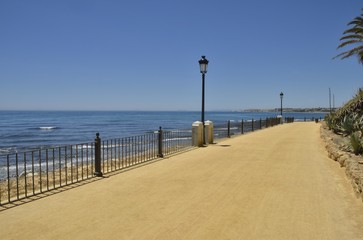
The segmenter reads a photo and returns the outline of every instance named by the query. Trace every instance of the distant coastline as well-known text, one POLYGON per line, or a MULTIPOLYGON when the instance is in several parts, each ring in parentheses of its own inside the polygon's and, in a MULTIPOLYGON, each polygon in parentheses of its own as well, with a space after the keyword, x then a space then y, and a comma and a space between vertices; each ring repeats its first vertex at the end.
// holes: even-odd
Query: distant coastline
MULTIPOLYGON (((307 113, 309 112, 314 113, 319 112, 324 113, 328 113, 330 112, 330 108, 324 108, 318 107, 320 108, 283 108, 283 112, 298 112, 307 113)), ((240 112, 280 112, 280 108, 276 108, 272 109, 248 109, 240 110, 240 112)), ((332 109, 332 111, 336 110, 337 109, 332 109)))

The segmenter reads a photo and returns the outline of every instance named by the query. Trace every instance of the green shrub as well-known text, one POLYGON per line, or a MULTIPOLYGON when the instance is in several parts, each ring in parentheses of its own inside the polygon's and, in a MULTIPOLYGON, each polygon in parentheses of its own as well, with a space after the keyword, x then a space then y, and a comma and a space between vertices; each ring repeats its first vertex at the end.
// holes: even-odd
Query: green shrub
POLYGON ((352 150, 356 155, 363 153, 363 144, 361 134, 360 132, 356 132, 350 135, 350 142, 352 150))

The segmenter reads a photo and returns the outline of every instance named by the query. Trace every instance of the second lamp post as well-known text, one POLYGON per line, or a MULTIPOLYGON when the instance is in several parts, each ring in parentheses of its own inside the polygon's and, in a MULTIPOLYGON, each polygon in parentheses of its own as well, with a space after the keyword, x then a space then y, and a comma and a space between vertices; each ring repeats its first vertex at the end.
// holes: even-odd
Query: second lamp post
POLYGON ((204 57, 206 56, 202 56, 202 57, 199 61, 200 71, 202 74, 202 108, 201 117, 201 121, 203 125, 203 142, 204 146, 206 144, 205 139, 205 121, 204 117, 205 105, 205 74, 207 73, 207 69, 209 61, 204 57))

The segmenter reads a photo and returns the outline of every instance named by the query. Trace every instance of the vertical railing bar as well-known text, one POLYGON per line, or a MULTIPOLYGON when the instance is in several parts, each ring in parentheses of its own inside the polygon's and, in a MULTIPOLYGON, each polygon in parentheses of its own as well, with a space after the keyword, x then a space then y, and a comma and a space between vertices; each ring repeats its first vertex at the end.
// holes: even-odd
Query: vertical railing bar
POLYGON ((262 128, 262 119, 260 117, 260 131, 262 128))
MULTIPOLYGON (((0 179, 0 207, 2 204, 2 187, 3 189, 2 184, 2 179, 0 179)), ((1 159, 0 158, 0 160, 1 160, 1 159)))
POLYGON ((136 142, 135 138, 137 137, 132 137, 132 161, 134 166, 137 162, 136 161, 136 153, 135 151, 136 147, 135 142, 136 142))
POLYGON ((136 146, 135 145, 135 137, 130 138, 132 139, 131 148, 132 146, 132 165, 135 165, 136 164, 135 151, 136 146))
POLYGON ((123 148, 124 154, 124 162, 126 168, 128 164, 127 165, 128 159, 127 153, 128 143, 128 138, 125 138, 124 141, 124 150, 123 148))
POLYGON ((39 180, 40 180, 39 183, 39 189, 41 194, 42 192, 42 181, 43 183, 42 178, 42 166, 41 168, 42 161, 41 154, 41 150, 38 151, 39 156, 38 154, 39 162, 38 160, 39 164, 39 177, 40 175, 39 180))
POLYGON ((116 171, 118 168, 118 139, 114 139, 114 167, 116 171))
POLYGON ((136 148, 135 143, 135 137, 131 137, 131 150, 132 148, 131 153, 132 161, 132 165, 135 165, 136 162, 135 157, 135 146, 136 148))
POLYGON ((121 147, 120 143, 121 139, 119 137, 117 141, 118 147, 117 146, 118 153, 117 151, 118 155, 118 169, 121 169, 121 147))
POLYGON ((67 146, 65 146, 65 183, 67 186, 68 182, 68 155, 67 146))
POLYGON ((62 184, 62 172, 61 157, 61 147, 58 148, 58 152, 59 168, 59 185, 61 188, 62 184))
POLYGON ((137 149, 138 148, 137 152, 138 156, 138 161, 139 163, 142 162, 140 158, 141 158, 141 154, 140 151, 142 146, 141 141, 141 136, 139 136, 138 138, 137 145, 138 143, 137 147, 138 145, 137 149))
POLYGON ((48 149, 46 149, 46 180, 47 184, 46 185, 47 191, 49 191, 49 173, 48 169, 49 171, 48 156, 48 149))
POLYGON ((155 135, 154 140, 154 148, 155 146, 154 151, 154 156, 157 156, 158 152, 158 134, 153 134, 155 135))
POLYGON ((123 147, 122 152, 123 150, 122 156, 123 154, 123 163, 124 167, 127 167, 127 153, 126 148, 127 142, 127 138, 123 138, 122 141, 123 147))
POLYGON ((129 145, 128 141, 129 142, 128 138, 125 138, 124 145, 124 152, 125 160, 124 164, 125 162, 125 167, 128 167, 129 163, 128 165, 129 162, 127 161, 129 161, 128 156, 128 145, 129 147, 128 143, 129 145))
POLYGON ((163 141, 165 141, 165 143, 164 147, 163 152, 165 151, 167 155, 168 154, 170 153, 170 149, 171 143, 169 140, 170 135, 171 135, 170 131, 165 133, 165 138, 163 138, 163 141))
POLYGON ((105 149, 106 149, 105 153, 106 169, 105 173, 109 172, 110 167, 109 166, 110 162, 109 153, 110 146, 109 144, 109 140, 104 141, 106 142, 106 146, 105 149))
POLYGON ((81 147, 81 178, 83 181, 84 177, 84 153, 85 149, 87 151, 88 151, 86 147, 86 149, 84 148, 84 144, 82 144, 81 147))
POLYGON ((242 118, 241 125, 241 134, 244 134, 244 121, 242 118))
MULTIPOLYGON (((107 152, 106 156, 107 162, 107 172, 109 172, 110 166, 110 164, 112 169, 112 159, 110 159, 110 150, 112 149, 112 145, 111 143, 111 147, 109 142, 107 139, 107 152)), ((111 142, 112 144, 112 141, 111 142)))
MULTIPOLYGON (((110 164, 112 169, 112 158, 111 160, 109 156, 110 154, 110 145, 108 139, 107 142, 107 152, 106 156, 107 162, 107 172, 109 172, 110 166, 109 166, 110 164)), ((112 148, 112 144, 111 145, 111 150, 112 148)), ((110 142, 112 143, 112 141, 110 142)))
POLYGON ((52 148, 52 155, 53 169, 53 173, 52 171, 53 177, 53 186, 54 190, 56 188, 56 184, 55 181, 56 183, 55 174, 55 148, 52 148))
POLYGON ((95 156, 95 146, 93 143, 91 146, 91 178, 93 175, 94 168, 95 156))
POLYGON ((111 153, 112 157, 113 168, 114 172, 117 168, 117 151, 116 153, 117 147, 117 139, 113 139, 112 142, 113 142, 112 145, 111 153))
POLYGON ((138 147, 137 153, 138 157, 137 158, 139 159, 139 163, 142 163, 142 136, 139 136, 139 140, 137 141, 138 147))
POLYGON ((128 167, 132 165, 132 141, 131 137, 128 137, 127 151, 126 154, 127 152, 128 167))
POLYGON ((143 161, 144 163, 147 159, 147 134, 143 136, 143 161))
POLYGON ((71 145, 70 148, 70 160, 71 174, 71 183, 73 183, 73 176, 74 178, 73 174, 73 170, 74 172, 73 167, 73 145, 71 145))
POLYGON ((114 156, 113 152, 114 146, 114 141, 112 138, 111 143, 111 172, 113 169, 113 165, 114 159, 112 158, 114 158, 113 154, 114 156))
POLYGON ((145 155, 146 153, 145 150, 145 135, 141 135, 143 136, 140 136, 140 149, 139 151, 141 164, 142 163, 144 162, 145 155))
POLYGON ((89 177, 89 143, 86 143, 86 174, 87 172, 86 179, 90 178, 89 177))
POLYGON ((153 159, 153 144, 152 139, 153 135, 151 134, 149 134, 147 138, 148 146, 148 157, 149 161, 151 159, 153 159))
POLYGON ((35 186, 34 173, 34 151, 32 151, 32 186, 33 196, 35 193, 35 188, 34 190, 35 186))
POLYGON ((134 154, 135 164, 138 164, 138 151, 137 153, 138 147, 138 136, 135 136, 134 139, 134 154))
POLYGON ((0 179, 0 207, 2 204, 2 187, 3 189, 2 184, 2 179, 0 179))
POLYGON ((134 150, 133 137, 130 137, 130 151, 131 165, 134 165, 134 150))
MULTIPOLYGON (((110 148, 109 144, 109 140, 107 140, 106 156, 106 160, 107 164, 106 170, 108 173, 110 168, 109 166, 110 162, 109 153, 110 148)), ((112 163, 111 166, 112 168, 112 163)))
POLYGON ((140 146, 141 148, 140 140, 140 136, 137 137, 137 143, 136 141, 137 146, 136 144, 137 154, 137 162, 140 163, 140 146))
POLYGON ((139 164, 138 163, 138 156, 137 152, 138 146, 138 138, 136 135, 134 138, 134 155, 135 165, 139 164))
POLYGON ((102 141, 101 143, 102 145, 102 149, 101 147, 102 151, 102 161, 103 165, 102 170, 103 168, 103 173, 107 173, 105 171, 105 141, 102 141))
POLYGON ((19 170, 18 166, 19 168, 18 163, 18 153, 16 153, 15 157, 16 155, 16 189, 17 195, 16 193, 17 197, 17 200, 19 200, 19 170))
POLYGON ((110 150, 109 151, 111 156, 109 157, 108 157, 110 161, 111 169, 110 167, 112 173, 113 165, 113 139, 111 139, 110 142, 111 142, 110 145, 110 150))
POLYGON ((7 184, 8 186, 7 187, 8 201, 10 204, 11 200, 11 192, 10 177, 10 162, 9 155, 7 155, 7 184))
POLYGON ((152 159, 155 159, 155 133, 152 133, 150 137, 151 149, 151 155, 152 159))
POLYGON ((123 140, 125 139, 121 138, 121 168, 124 168, 124 141, 123 140))
POLYGON ((132 154, 131 150, 132 148, 131 141, 131 137, 128 137, 127 140, 128 141, 127 146, 127 152, 126 150, 127 157, 128 167, 132 165, 132 157, 131 159, 132 154))
POLYGON ((76 182, 78 182, 79 176, 79 161, 78 157, 79 159, 78 152, 78 144, 76 144, 76 150, 75 148, 76 152, 75 156, 76 158, 76 182))
POLYGON ((27 197, 27 175, 26 160, 26 153, 24 153, 24 177, 25 191, 25 197, 27 197))
POLYGON ((118 168, 118 139, 114 139, 114 169, 117 170, 118 168))
POLYGON ((147 142, 147 136, 149 135, 145 135, 143 138, 144 148, 144 152, 143 150, 144 154, 143 152, 144 157, 143 161, 145 162, 147 158, 147 149, 146 151, 147 147, 147 144, 146 146, 147 142))
POLYGON ((140 155, 141 163, 143 163, 145 159, 145 153, 146 155, 145 148, 145 139, 146 135, 144 135, 140 137, 140 155))
POLYGON ((151 133, 148 137, 148 147, 149 147, 148 151, 149 155, 149 159, 153 158, 153 144, 152 139, 153 135, 151 133))

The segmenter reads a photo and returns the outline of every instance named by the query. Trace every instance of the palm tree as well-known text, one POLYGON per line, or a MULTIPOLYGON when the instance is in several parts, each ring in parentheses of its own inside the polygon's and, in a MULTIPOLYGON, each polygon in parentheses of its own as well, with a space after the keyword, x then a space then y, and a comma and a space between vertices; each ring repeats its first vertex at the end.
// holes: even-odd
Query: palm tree
MULTIPOLYGON (((360 63, 363 64, 363 13, 361 15, 357 17, 352 21, 348 23, 348 26, 352 26, 351 28, 345 31, 344 30, 343 36, 344 35, 340 40, 340 41, 344 41, 338 46, 338 49, 350 45, 355 46, 351 50, 343 52, 333 58, 338 58, 339 56, 342 60, 343 59, 350 57, 353 55, 357 56, 360 63)), ((363 7, 362 10, 363 11, 363 7)))

